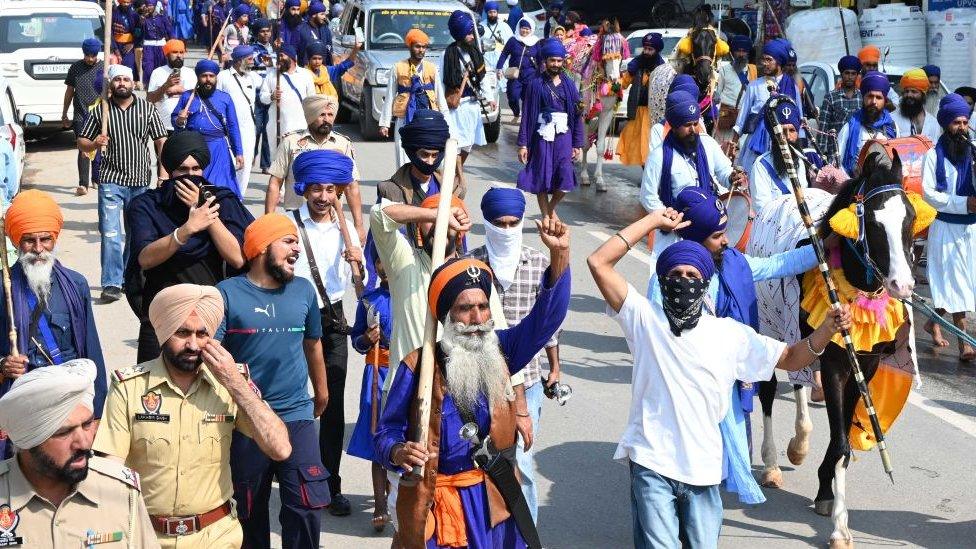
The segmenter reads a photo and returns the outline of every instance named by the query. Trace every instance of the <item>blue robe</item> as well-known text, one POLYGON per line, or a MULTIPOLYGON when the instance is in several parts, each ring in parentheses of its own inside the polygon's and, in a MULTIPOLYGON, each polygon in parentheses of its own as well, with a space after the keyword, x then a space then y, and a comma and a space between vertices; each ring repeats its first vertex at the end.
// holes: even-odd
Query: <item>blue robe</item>
POLYGON ((287 22, 281 19, 278 29, 279 37, 282 41, 282 45, 287 44, 295 46, 299 56, 303 55, 303 52, 301 48, 301 36, 300 29, 304 23, 300 24, 293 28, 289 26, 287 22))
POLYGON ((139 77, 141 71, 136 67, 135 52, 135 48, 136 44, 139 40, 139 16, 136 10, 131 6, 127 9, 117 6, 113 8, 112 28, 113 42, 113 50, 120 58, 121 63, 133 70, 134 79, 139 77), (132 42, 119 43, 115 35, 131 34, 133 38, 132 42))
POLYGON ((516 117, 520 116, 521 108, 521 101, 526 87, 538 74, 536 68, 542 66, 538 54, 539 46, 538 42, 528 47, 515 37, 511 37, 505 44, 495 68, 501 70, 507 67, 519 67, 519 75, 517 79, 507 80, 506 93, 509 105, 516 117))
MULTIPOLYGON (((242 142, 233 101, 227 92, 215 90, 209 100, 211 104, 217 112, 213 112, 203 104, 199 96, 194 96, 193 101, 189 108, 186 129, 197 131, 203 135, 209 148, 211 159, 203 175, 212 184, 233 190, 241 198, 241 194, 236 179, 235 159, 229 154, 228 147, 232 150, 234 156, 243 156, 242 142)), ((181 96, 172 114, 172 120, 175 128, 177 118, 189 100, 192 90, 187 90, 181 96)))
POLYGON ((185 41, 189 40, 194 36, 193 17, 192 10, 190 9, 188 0, 170 0, 167 7, 168 15, 173 22, 174 34, 175 38, 185 41))
MULTIPOLYGON (((549 285, 547 269, 536 301, 528 315, 517 325, 496 332, 501 349, 511 373, 519 371, 542 349, 563 322, 569 305, 571 273, 568 268, 554 285, 549 285)), ((390 460, 392 448, 406 440, 411 404, 415 398, 419 378, 408 365, 402 363, 397 369, 374 438, 375 453, 387 469, 395 472, 399 469, 390 460)), ((485 484, 480 483, 469 487, 458 488, 462 502, 469 547, 478 548, 498 547, 513 548, 526 547, 512 517, 494 527, 490 527, 485 484)), ((433 410, 432 414, 440 413, 441 433, 437 467, 438 473, 452 475, 474 469, 471 444, 460 438, 459 431, 464 422, 450 394, 446 392, 440 411, 433 410)), ((491 418, 487 400, 482 396, 475 411, 479 439, 484 439, 490 431, 491 418)), ((438 548, 436 536, 427 541, 427 548, 438 548)), ((401 494, 406 489, 401 485, 401 494)))
POLYGON ((224 21, 234 8, 230 2, 221 3, 216 1, 211 7, 209 15, 209 44, 212 46, 216 41, 219 36, 219 33, 223 25, 224 21))
POLYGON ((551 78, 542 73, 530 82, 524 93, 523 113, 517 142, 519 147, 528 146, 528 163, 518 174, 517 187, 526 192, 535 194, 573 191, 578 183, 572 160, 572 149, 584 147, 584 126, 581 113, 576 110, 580 97, 575 82, 565 74, 561 76, 559 86, 553 87, 551 78), (568 131, 557 135, 553 141, 545 141, 538 133, 540 116, 548 112, 568 113, 568 131))
MULTIPOLYGON (((367 308, 372 305, 379 315, 380 336, 379 347, 388 351, 392 332, 392 316, 388 286, 380 286, 364 292, 357 308, 355 322, 350 332, 350 336, 353 348, 366 357, 361 388, 359 414, 347 447, 347 454, 379 463, 373 448, 372 417, 373 387, 375 371, 373 367, 374 357, 372 351, 373 347, 364 336, 367 330, 367 308)), ((379 391, 382 391, 388 371, 388 365, 380 365, 376 382, 379 391)))
POLYGON ((298 52, 299 64, 303 66, 307 65, 307 60, 306 48, 315 41, 321 41, 326 47, 327 52, 323 60, 323 64, 327 66, 333 65, 332 46, 332 36, 331 31, 327 25, 319 27, 314 27, 307 21, 301 24, 298 28, 299 39, 298 52))

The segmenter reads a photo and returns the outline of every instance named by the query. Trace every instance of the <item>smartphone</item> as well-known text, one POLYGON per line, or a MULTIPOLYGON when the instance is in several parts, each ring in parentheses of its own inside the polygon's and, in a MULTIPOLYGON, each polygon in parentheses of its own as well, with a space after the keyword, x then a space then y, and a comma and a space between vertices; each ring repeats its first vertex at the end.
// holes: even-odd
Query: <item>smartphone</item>
POLYGON ((209 198, 215 196, 216 186, 211 184, 202 184, 197 187, 199 188, 197 208, 203 206, 209 198))

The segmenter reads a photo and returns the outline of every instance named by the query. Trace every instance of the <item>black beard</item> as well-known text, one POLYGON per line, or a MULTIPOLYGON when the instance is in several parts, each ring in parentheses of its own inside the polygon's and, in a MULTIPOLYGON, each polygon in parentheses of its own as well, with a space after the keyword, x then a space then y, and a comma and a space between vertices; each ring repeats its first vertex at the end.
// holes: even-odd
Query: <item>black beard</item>
POLYGON ((274 280, 280 284, 284 285, 291 281, 294 277, 294 273, 287 273, 283 266, 275 264, 272 259, 270 253, 265 255, 265 269, 274 280))
POLYGON ((744 68, 745 68, 748 63, 748 57, 742 59, 735 57, 733 60, 733 66, 739 71, 744 68))
POLYGON ((327 123, 323 123, 316 127, 314 131, 315 134, 322 137, 326 137, 330 134, 333 129, 333 124, 327 123))
MULTIPOLYGON (((778 174, 785 174, 787 170, 785 161, 779 147, 774 147, 771 148, 772 153, 773 165, 778 174)), ((793 162, 793 166, 795 167, 799 166, 798 157, 791 144, 791 148, 790 152, 793 162)))
POLYGON ((922 100, 906 96, 901 99, 899 107, 901 114, 910 119, 912 119, 919 115, 923 110, 924 104, 922 100))
POLYGON ((184 351, 178 353, 174 353, 166 347, 164 343, 161 349, 161 353, 168 364, 183 372, 191 373, 196 372, 199 367, 202 363, 202 355, 198 354, 195 358, 191 358, 192 354, 188 352, 184 351))
POLYGON ((951 161, 956 162, 966 157, 967 152, 971 149, 971 145, 967 138, 964 134, 954 133, 949 133, 945 145, 946 151, 946 155, 951 161))
POLYGON ((302 22, 302 18, 301 14, 295 15, 289 13, 284 16, 285 21, 288 25, 288 26, 293 28, 298 26, 302 22))
POLYGON ((170 68, 175 69, 181 69, 184 65, 184 59, 182 58, 177 58, 179 59, 172 60, 168 60, 167 64, 170 68))
POLYGON ((208 98, 212 96, 216 88, 215 84, 206 84, 200 83, 197 89, 198 93, 201 97, 208 98))
POLYGON ((126 99, 132 97, 132 90, 128 88, 117 88, 112 91, 112 97, 116 99, 126 99))
POLYGON ((879 119, 881 115, 881 111, 872 106, 868 107, 867 106, 862 109, 863 114, 862 119, 862 125, 866 127, 871 125, 879 119))
POLYGON ((711 253, 712 257, 715 264, 716 271, 722 271, 724 252, 728 247, 724 246, 717 251, 711 253))
POLYGON ((279 62, 279 67, 282 72, 284 72, 288 71, 291 67, 291 62, 290 58, 279 62))
POLYGON ((27 450, 40 474, 48 478, 52 478, 72 486, 76 485, 85 479, 88 473, 88 461, 82 469, 74 470, 69 467, 70 462, 79 457, 83 456, 88 457, 90 451, 79 451, 72 455, 66 463, 60 466, 54 462, 52 458, 38 447, 27 450))
POLYGON ((698 141, 698 137, 697 133, 691 133, 684 137, 678 137, 678 141, 684 149, 684 152, 689 153, 697 150, 698 141))
POLYGON ((493 18, 489 16, 487 19, 487 22, 492 25, 494 25, 496 24, 498 20, 497 16, 496 16, 493 18))
POLYGON ((562 73, 562 67, 554 69, 549 68, 548 67, 546 71, 550 78, 554 78, 558 76, 562 73))

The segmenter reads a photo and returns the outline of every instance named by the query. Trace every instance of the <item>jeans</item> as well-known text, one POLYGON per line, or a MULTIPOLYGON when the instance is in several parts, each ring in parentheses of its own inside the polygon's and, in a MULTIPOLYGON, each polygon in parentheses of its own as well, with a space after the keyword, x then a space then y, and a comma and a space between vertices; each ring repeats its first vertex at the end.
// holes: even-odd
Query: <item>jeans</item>
MULTIPOLYGON (((519 436, 517 440, 516 458, 519 471, 521 475, 521 488, 534 522, 538 524, 538 498, 537 493, 538 489, 535 478, 534 450, 524 450, 524 442, 519 436)), ((543 384, 540 380, 525 390, 528 411, 531 418, 534 438, 538 437, 542 402, 544 397, 543 384)))
POLYGON ((696 486, 670 479, 631 461, 631 495, 634 545, 636 549, 668 549, 681 546, 702 549, 717 548, 723 509, 718 485, 696 486))
POLYGON ((124 246, 123 228, 124 224, 124 208, 128 206, 134 198, 142 194, 148 190, 149 186, 125 186, 103 182, 98 185, 98 199, 99 231, 101 235, 101 288, 112 287, 122 288, 123 282, 124 267, 128 259, 128 246, 124 246))
POLYGON ((268 136, 267 126, 269 119, 270 105, 266 105, 258 101, 255 107, 256 145, 254 155, 260 154, 260 165, 261 169, 268 169, 271 164, 271 151, 268 136))
MULTIPOLYGON (((340 463, 344 448, 344 391, 346 378, 348 354, 347 336, 325 330, 321 339, 326 367, 329 400, 320 420, 319 444, 322 462, 331 475, 327 478, 331 497, 341 494, 340 463)), ((341 304, 337 309, 341 310, 341 304)))

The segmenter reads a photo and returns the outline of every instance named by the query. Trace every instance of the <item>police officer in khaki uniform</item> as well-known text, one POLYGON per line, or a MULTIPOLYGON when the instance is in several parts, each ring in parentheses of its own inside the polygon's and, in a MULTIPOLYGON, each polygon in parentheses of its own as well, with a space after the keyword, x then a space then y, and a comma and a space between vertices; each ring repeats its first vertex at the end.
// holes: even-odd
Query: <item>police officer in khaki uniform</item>
POLYGON ((304 130, 292 133, 283 137, 277 149, 269 171, 271 175, 265 202, 265 213, 275 212, 284 193, 283 205, 285 210, 296 210, 304 204, 304 198, 293 191, 294 177, 292 170, 292 165, 297 156, 303 152, 314 150, 331 150, 339 152, 353 159, 353 182, 347 186, 345 193, 353 218, 354 224, 362 242, 366 241, 366 231, 362 218, 362 204, 358 184, 360 177, 358 167, 355 162, 355 152, 350 140, 332 129, 338 107, 338 100, 331 96, 319 94, 306 97, 302 103, 308 127, 304 130))
POLYGON ((49 368, 39 368, 20 376, 0 401, 0 424, 18 450, 14 457, 0 463, 0 546, 42 548, 106 547, 159 548, 139 487, 138 476, 122 465, 103 458, 89 457, 96 424, 93 411, 95 364, 88 359, 79 359, 49 368))
POLYGON ((142 475, 142 485, 152 522, 163 548, 240 548, 244 537, 234 507, 229 458, 232 432, 236 429, 255 440, 262 451, 275 460, 284 460, 292 453, 285 425, 260 397, 255 387, 242 375, 247 373, 219 343, 211 338, 222 321, 224 304, 216 287, 181 284, 161 290, 151 304, 147 313, 162 346, 160 358, 116 371, 94 446, 95 450, 120 459, 142 475))

